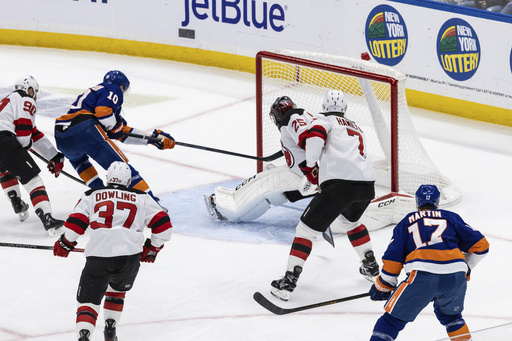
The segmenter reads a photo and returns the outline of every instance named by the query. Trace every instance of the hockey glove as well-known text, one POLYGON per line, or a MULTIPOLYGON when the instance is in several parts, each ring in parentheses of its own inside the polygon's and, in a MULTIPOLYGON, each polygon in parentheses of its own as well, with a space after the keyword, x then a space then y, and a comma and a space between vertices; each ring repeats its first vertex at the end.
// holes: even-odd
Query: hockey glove
POLYGON ((53 251, 54 255, 54 256, 63 257, 68 257, 69 253, 74 250, 76 245, 77 245, 77 242, 71 242, 66 239, 63 233, 60 238, 55 242, 53 251))
POLYGON ((155 137, 160 139, 160 141, 155 143, 153 143, 157 148, 162 150, 165 149, 170 149, 174 148, 175 144, 175 141, 173 137, 169 134, 159 129, 155 129, 152 134, 152 137, 155 137))
POLYGON ((157 255, 160 250, 165 246, 163 245, 159 247, 156 247, 151 244, 151 239, 147 238, 144 245, 143 246, 143 250, 140 256, 140 260, 141 262, 154 263, 157 255))
POLYGON ((318 185, 318 173, 319 169, 317 163, 312 167, 308 167, 306 163, 306 160, 305 160, 299 164, 299 167, 310 183, 314 185, 318 185))
POLYGON ((109 131, 107 131, 107 136, 111 139, 118 139, 122 137, 123 136, 122 134, 124 126, 124 123, 120 116, 116 115, 116 125, 109 131))
POLYGON ((394 286, 385 281, 379 276, 377 278, 375 282, 370 289, 370 296, 371 300, 376 301, 381 301, 388 300, 392 293, 392 292, 395 288, 394 286))
POLYGON ((48 162, 48 170, 57 177, 58 177, 63 169, 64 165, 64 161, 65 159, 63 154, 59 152, 48 162))

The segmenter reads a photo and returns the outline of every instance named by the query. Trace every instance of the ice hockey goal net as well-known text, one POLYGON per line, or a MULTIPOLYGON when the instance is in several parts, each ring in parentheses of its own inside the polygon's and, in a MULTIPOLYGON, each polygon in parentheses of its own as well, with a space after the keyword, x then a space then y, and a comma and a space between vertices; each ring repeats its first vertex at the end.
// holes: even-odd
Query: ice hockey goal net
MULTIPOLYGON (((270 52, 262 51, 256 55, 257 107, 257 155, 261 157, 270 155, 281 149, 280 142, 280 134, 268 115, 271 106, 277 97, 287 95, 300 107, 309 112, 320 112, 323 97, 327 90, 332 89, 342 90, 346 94, 348 102, 346 117, 355 121, 364 130, 367 140, 366 147, 374 165, 377 175, 376 185, 387 187, 392 191, 413 194, 421 184, 436 184, 442 193, 441 204, 450 204, 460 199, 462 193, 452 182, 439 171, 426 152, 417 135, 412 122, 407 104, 404 85, 406 78, 404 74, 394 68, 369 61, 319 53, 296 51, 284 51, 270 52)), ((263 169, 264 162, 258 161, 258 172, 263 169)), ((284 158, 273 163, 285 163, 284 158)))

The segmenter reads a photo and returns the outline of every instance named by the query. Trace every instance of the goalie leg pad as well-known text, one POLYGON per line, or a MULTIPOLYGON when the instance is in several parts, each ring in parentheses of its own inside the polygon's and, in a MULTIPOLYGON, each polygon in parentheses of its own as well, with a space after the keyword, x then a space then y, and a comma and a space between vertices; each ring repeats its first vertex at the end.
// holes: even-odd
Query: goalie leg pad
POLYGON ((216 208, 227 220, 235 222, 242 221, 251 221, 263 215, 272 205, 277 206, 286 203, 287 199, 284 192, 296 190, 301 179, 301 177, 292 171, 286 166, 281 166, 268 169, 246 180, 239 185, 234 190, 223 187, 216 187, 215 192, 216 208))
POLYGON ((415 199, 411 196, 393 192, 377 198, 372 201, 359 221, 366 225, 369 231, 373 231, 378 230, 392 224, 397 224, 406 215, 416 209, 415 199))

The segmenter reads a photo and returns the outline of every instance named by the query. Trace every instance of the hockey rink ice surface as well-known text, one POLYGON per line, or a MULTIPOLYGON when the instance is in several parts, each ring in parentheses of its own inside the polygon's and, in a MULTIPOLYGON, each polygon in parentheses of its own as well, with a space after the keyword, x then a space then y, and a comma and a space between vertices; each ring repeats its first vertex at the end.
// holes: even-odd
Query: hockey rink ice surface
MULTIPOLYGON (((133 289, 127 294, 123 316, 118 326, 119 341, 162 340, 282 341, 339 340, 356 341, 369 339, 375 322, 383 312, 383 303, 364 298, 282 316, 273 315, 253 301, 253 293, 259 291, 279 306, 290 308, 367 292, 371 285, 358 272, 359 260, 345 235, 335 235, 336 249, 319 237, 289 302, 281 302, 269 295, 270 282, 283 276, 295 227, 305 203, 289 204, 271 209, 254 223, 229 224, 211 221, 204 204, 203 195, 212 193, 215 186, 233 187, 256 172, 255 161, 179 146, 162 152, 153 146, 120 145, 122 149, 169 211, 175 232, 153 264, 143 263, 133 289)), ((53 141, 53 123, 55 118, 65 113, 75 98, 89 87, 98 84, 107 71, 118 68, 130 78, 132 88, 125 98, 124 115, 129 125, 151 132, 156 127, 168 132, 178 141, 253 155, 255 151, 255 78, 252 74, 167 61, 107 54, 9 46, 0 46, 0 99, 11 93, 14 81, 22 74, 32 74, 39 82, 41 90, 38 105, 37 127, 53 141)), ((490 254, 472 271, 463 315, 471 331, 512 324, 510 263, 512 244, 510 194, 512 190, 512 128, 411 108, 412 118, 421 141, 438 168, 462 190, 463 200, 448 208, 460 214, 466 222, 482 232, 490 242, 490 254)), ((67 259, 54 257, 53 251, 0 247, 0 340, 75 341, 76 288, 85 259, 81 253, 71 253, 67 259)), ((0 194, 0 242, 53 245, 57 238, 47 236, 31 205, 29 218, 21 224, 5 195, 0 194)), ((62 175, 55 179, 37 158, 56 218, 65 219, 86 187, 62 175)), ((399 336, 397 340, 437 340, 446 338, 445 329, 437 322, 431 304, 399 336)), ((379 262, 393 232, 390 226, 370 234, 379 262)), ((474 335, 473 340, 510 340, 510 331, 500 337, 496 328, 495 337, 474 335)), ((103 320, 101 312, 92 340, 103 340, 103 320)), ((77 176, 70 164, 66 161, 64 171, 77 176)), ((86 235, 78 240, 78 247, 85 247, 87 240, 86 235)), ((28 201, 28 194, 22 189, 23 200, 28 201)))

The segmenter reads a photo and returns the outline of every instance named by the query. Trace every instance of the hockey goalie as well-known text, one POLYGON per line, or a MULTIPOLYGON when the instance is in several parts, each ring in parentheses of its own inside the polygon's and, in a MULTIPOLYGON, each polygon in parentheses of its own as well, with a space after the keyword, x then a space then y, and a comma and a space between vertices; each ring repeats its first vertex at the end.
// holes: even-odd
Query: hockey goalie
MULTIPOLYGON (((287 165, 276 166, 272 164, 268 164, 263 171, 245 180, 234 189, 219 186, 215 189, 215 193, 205 196, 206 205, 211 216, 215 219, 232 222, 247 222, 252 221, 263 215, 271 207, 312 197, 318 190, 317 186, 310 183, 299 168, 299 164, 305 160, 305 151, 298 146, 289 135, 281 132, 281 145, 287 165)), ((406 214, 415 209, 414 198, 408 195, 393 192, 386 195, 375 198, 368 207, 359 222, 364 224, 369 231, 377 230, 392 224, 397 224, 406 214)), ((340 93, 327 93, 323 101, 323 111, 345 111, 347 105, 345 100, 338 101, 334 104, 332 100, 333 96, 344 98, 342 92, 336 91, 340 93)), ((344 233, 353 225, 345 226, 349 222, 344 219, 336 219, 331 226, 331 232, 336 233, 344 233)))

